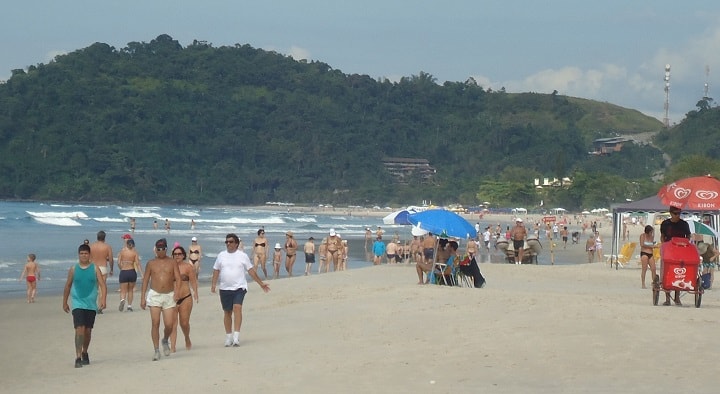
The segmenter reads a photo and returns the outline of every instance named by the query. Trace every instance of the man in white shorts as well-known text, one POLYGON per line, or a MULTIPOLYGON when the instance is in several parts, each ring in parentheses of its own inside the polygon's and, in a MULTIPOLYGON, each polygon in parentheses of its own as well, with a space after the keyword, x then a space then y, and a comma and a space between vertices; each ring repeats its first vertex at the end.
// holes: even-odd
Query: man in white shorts
POLYGON ((169 356, 171 352, 168 341, 173 329, 176 316, 176 295, 182 282, 178 266, 173 259, 167 256, 167 241, 163 238, 155 243, 156 258, 147 263, 143 278, 141 299, 141 308, 145 310, 146 306, 150 306, 151 324, 151 337, 154 348, 153 362, 160 359, 159 344, 159 329, 161 314, 164 325, 164 333, 162 341, 164 356, 169 356), (148 284, 151 285, 148 291, 148 284))

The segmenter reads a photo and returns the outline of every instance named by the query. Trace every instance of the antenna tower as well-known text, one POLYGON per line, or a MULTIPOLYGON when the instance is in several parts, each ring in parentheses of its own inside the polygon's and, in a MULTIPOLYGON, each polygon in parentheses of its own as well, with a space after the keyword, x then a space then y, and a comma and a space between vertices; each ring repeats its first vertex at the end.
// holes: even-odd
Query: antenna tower
POLYGON ((704 94, 703 98, 706 100, 710 99, 709 98, 709 76, 710 70, 709 65, 706 65, 705 68, 705 72, 706 80, 704 86, 704 94))
POLYGON ((664 85, 665 96, 664 109, 664 113, 663 123, 665 128, 669 128, 669 102, 670 80, 670 72, 671 68, 670 64, 666 64, 665 68, 664 85))

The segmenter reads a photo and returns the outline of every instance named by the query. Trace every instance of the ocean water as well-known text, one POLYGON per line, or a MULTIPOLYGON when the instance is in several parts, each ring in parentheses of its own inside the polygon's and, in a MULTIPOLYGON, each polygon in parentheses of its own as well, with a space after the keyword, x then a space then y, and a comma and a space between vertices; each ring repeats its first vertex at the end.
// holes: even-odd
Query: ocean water
MULTIPOLYGON (((0 202, 0 235, 4 244, 0 258, 0 297, 24 296, 26 283, 18 281, 29 253, 35 253, 41 268, 41 280, 39 284, 39 294, 61 294, 69 267, 77 261, 77 247, 86 239, 95 242, 97 231, 104 230, 107 234, 106 242, 110 244, 116 257, 122 245, 121 235, 130 231, 130 218, 136 218, 136 228, 133 235, 143 266, 152 255, 152 248, 157 239, 166 238, 170 246, 178 242, 187 249, 192 236, 197 236, 204 253, 201 280, 209 280, 212 271, 211 267, 218 252, 225 249, 224 242, 226 233, 235 233, 242 239, 248 253, 259 228, 264 228, 271 245, 285 242, 285 231, 293 231, 301 249, 308 237, 314 236, 316 245, 333 227, 349 244, 348 270, 372 265, 364 249, 364 228, 381 225, 391 234, 402 231, 404 236, 410 237, 408 227, 383 225, 380 217, 355 216, 339 209, 337 214, 323 215, 306 212, 295 206, 284 211, 233 207, 156 206, 23 202, 0 202), (171 228, 169 232, 164 229, 165 218, 169 220, 171 228), (191 220, 195 221, 195 230, 191 229, 191 220), (155 220, 159 229, 152 227, 155 220)), ((293 275, 302 275, 305 267, 304 254, 300 252, 294 266, 293 275)), ((108 279, 110 289, 117 287, 117 275, 108 279)), ((284 258, 280 277, 285 277, 284 258)), ((272 265, 268 264, 270 273, 272 265)))
MULTIPOLYGON (((302 245, 312 235, 317 245, 333 229, 349 242, 348 270, 371 266, 372 255, 365 247, 365 227, 383 226, 386 241, 396 235, 403 241, 412 239, 410 226, 382 224, 382 217, 351 213, 346 209, 337 209, 336 213, 326 214, 314 213, 311 209, 292 206, 283 210, 242 207, 222 207, 135 205, 112 205, 69 203, 0 202, 0 235, 4 243, 0 255, 0 298, 25 296, 25 282, 18 281, 29 253, 35 253, 41 268, 41 280, 38 286, 39 296, 61 294, 69 269, 77 260, 77 247, 86 239, 95 242, 97 231, 104 230, 107 234, 106 241, 113 249, 115 259, 123 243, 120 236, 130 231, 130 218, 136 218, 136 228, 133 235, 143 266, 152 255, 155 240, 166 238, 170 246, 177 242, 187 249, 193 236, 197 236, 203 249, 203 258, 200 280, 208 282, 212 272, 212 265, 218 252, 225 249, 224 240, 227 233, 236 233, 245 245, 244 249, 247 254, 259 228, 264 228, 270 244, 284 243, 286 231, 293 231, 300 250, 293 271, 293 276, 303 276, 305 266, 302 245), (170 232, 163 229, 166 218, 170 223, 170 232), (195 229, 191 229, 191 221, 195 221, 195 229)), ((479 254, 481 263, 505 261, 501 251, 479 254)), ((545 248, 538 259, 539 264, 550 264, 551 254, 545 248)), ((513 223, 487 219, 480 222, 482 226, 498 223, 504 228, 513 223)), ((111 292, 118 288, 117 276, 108 278, 108 286, 111 292)), ((581 263, 585 261, 564 261, 559 257, 554 263, 559 265, 581 263)), ((283 257, 280 278, 286 277, 283 257)), ((266 267, 272 276, 271 255, 266 267)), ((580 244, 568 247, 582 248, 584 240, 580 244)), ((547 246, 547 241, 541 236, 542 244, 547 246)), ((414 270, 409 280, 415 281, 414 270)), ((316 273, 318 262, 313 267, 316 273)))

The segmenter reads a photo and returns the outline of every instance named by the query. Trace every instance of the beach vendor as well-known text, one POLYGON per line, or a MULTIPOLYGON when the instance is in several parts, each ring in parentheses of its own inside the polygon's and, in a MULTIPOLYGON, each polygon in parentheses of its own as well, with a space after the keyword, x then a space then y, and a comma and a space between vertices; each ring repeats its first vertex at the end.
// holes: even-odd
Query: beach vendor
MULTIPOLYGON (((669 242, 673 237, 690 238, 691 234, 688 223, 680 218, 681 209, 676 207, 672 206, 669 208, 670 218, 666 219, 661 223, 660 230, 662 242, 669 242)), ((681 304, 679 296, 679 291, 676 290, 674 296, 674 303, 679 306, 683 304, 681 304)), ((669 292, 666 292, 666 301, 663 305, 667 306, 671 305, 669 292)))

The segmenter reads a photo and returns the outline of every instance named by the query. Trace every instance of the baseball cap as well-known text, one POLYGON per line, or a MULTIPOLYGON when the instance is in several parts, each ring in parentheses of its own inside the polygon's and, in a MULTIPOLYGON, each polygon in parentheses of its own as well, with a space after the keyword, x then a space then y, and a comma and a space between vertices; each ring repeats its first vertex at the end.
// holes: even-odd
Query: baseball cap
POLYGON ((132 236, 130 234, 126 233, 124 234, 123 234, 121 238, 126 240, 131 239, 132 239, 132 236))
POLYGON ((192 242, 196 242, 198 240, 197 237, 192 237, 191 240, 192 242))
POLYGON ((329 234, 331 236, 335 236, 336 234, 336 233, 335 229, 330 229, 329 234))
POLYGON ((522 222, 524 221, 520 218, 518 218, 517 217, 516 222, 522 222))

